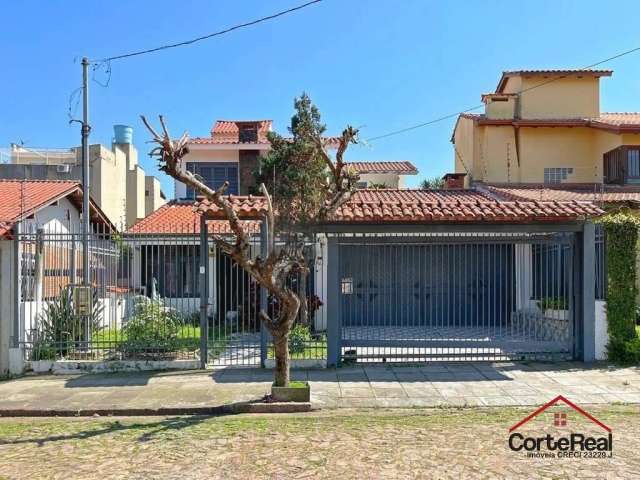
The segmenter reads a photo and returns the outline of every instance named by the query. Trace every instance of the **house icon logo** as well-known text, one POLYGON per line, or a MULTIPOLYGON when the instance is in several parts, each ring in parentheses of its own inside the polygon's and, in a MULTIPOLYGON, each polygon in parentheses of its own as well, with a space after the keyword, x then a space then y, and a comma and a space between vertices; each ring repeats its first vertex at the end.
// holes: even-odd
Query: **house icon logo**
POLYGON ((585 410, 561 395, 559 395, 512 426, 509 430, 508 445, 510 450, 516 452, 524 452, 527 457, 558 458, 600 458, 612 456, 613 438, 612 429, 585 410), (575 412, 596 426, 597 433, 587 433, 579 431, 565 432, 569 428, 568 415, 567 411, 553 412, 553 420, 551 424, 555 431, 541 435, 525 434, 521 432, 527 424, 550 408, 562 404, 569 406, 569 412, 575 412), (564 431, 558 432, 559 429, 564 431))

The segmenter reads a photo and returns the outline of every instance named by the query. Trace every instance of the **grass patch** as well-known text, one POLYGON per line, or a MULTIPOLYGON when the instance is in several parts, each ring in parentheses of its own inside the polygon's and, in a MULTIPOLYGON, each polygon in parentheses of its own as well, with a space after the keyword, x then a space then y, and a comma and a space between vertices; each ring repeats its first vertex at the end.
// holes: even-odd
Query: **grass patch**
MULTIPOLYGON (((221 438, 233 436, 240 432, 262 432, 277 431, 283 433, 292 433, 317 430, 343 432, 351 429, 366 432, 375 427, 400 427, 423 428, 449 426, 490 425, 510 426, 532 410, 524 407, 496 408, 452 408, 443 408, 392 410, 381 410, 374 413, 369 410, 350 410, 299 415, 246 415, 211 417, 173 417, 160 419, 151 417, 112 419, 87 419, 77 418, 61 419, 8 418, 0 420, 0 436, 4 441, 14 438, 46 437, 52 435, 71 435, 90 431, 107 433, 125 437, 135 437, 144 434, 170 438, 174 442, 187 435, 198 438, 221 438)), ((602 421, 635 422, 640 416, 636 406, 608 405, 601 407, 591 407, 589 411, 602 421)))
POLYGON ((308 383, 304 381, 290 381, 288 386, 291 388, 306 388, 308 385, 308 383))
MULTIPOLYGON (((290 352, 290 357, 292 360, 309 359, 327 359, 327 347, 326 338, 320 338, 322 339, 312 341, 305 343, 304 351, 294 352, 290 352)), ((271 359, 275 358, 274 348, 271 344, 268 348, 267 358, 271 359)))
MULTIPOLYGON (((124 331, 117 329, 103 329, 92 336, 91 344, 92 348, 96 349, 115 350, 121 345, 126 344, 127 336, 124 331)), ((200 349, 200 326, 184 325, 178 330, 177 341, 177 351, 186 352, 193 352, 200 349)), ((229 340, 227 333, 218 329, 209 329, 208 334, 208 342, 209 354, 215 357, 219 356, 226 348, 229 340)))
MULTIPOLYGON (((127 335, 123 330, 115 329, 103 329, 94 334, 91 341, 93 348, 103 348, 108 349, 115 348, 127 341, 127 335)), ((178 332, 178 341, 179 349, 189 351, 198 349, 200 345, 200 326, 183 325, 178 332)), ((209 332, 210 340, 220 341, 225 339, 225 336, 219 336, 214 339, 214 332, 209 332)))

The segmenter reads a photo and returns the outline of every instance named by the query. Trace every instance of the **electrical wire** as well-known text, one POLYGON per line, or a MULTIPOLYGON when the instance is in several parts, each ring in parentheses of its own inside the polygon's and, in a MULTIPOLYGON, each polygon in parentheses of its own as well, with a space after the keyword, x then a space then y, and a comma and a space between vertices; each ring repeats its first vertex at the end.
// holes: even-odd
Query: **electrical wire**
POLYGON ((98 64, 146 54, 196 43, 204 40, 231 32, 235 30, 251 26, 280 17, 285 15, 305 8, 314 4, 319 3, 324 0, 313 0, 308 2, 271 15, 244 23, 235 25, 226 29, 185 41, 144 50, 132 52, 105 58, 95 61, 98 64))
MULTIPOLYGON (((413 130, 427 126, 474 111, 484 107, 484 104, 480 104, 457 112, 445 115, 431 120, 390 132, 372 137, 366 140, 367 142, 371 142, 397 135, 413 130)), ((590 69, 611 61, 636 52, 640 51, 640 47, 635 47, 592 64, 581 68, 580 70, 585 70, 590 69)), ((539 84, 537 84, 518 92, 519 95, 554 82, 567 77, 569 75, 562 75, 564 76, 555 77, 539 84)))

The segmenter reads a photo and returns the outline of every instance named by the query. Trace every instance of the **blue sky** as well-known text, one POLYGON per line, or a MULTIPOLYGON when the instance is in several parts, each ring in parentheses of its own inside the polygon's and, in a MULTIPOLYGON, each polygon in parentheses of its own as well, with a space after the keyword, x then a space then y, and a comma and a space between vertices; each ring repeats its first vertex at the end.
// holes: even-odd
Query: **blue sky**
MULTIPOLYGON (((525 68, 578 68, 640 45, 638 30, 640 3, 583 1, 495 2, 403 0, 329 0, 276 20, 187 47, 114 62, 108 88, 91 82, 91 142, 110 144, 113 123, 132 124, 135 138, 146 172, 155 172, 154 162, 145 155, 149 148, 138 114, 165 114, 174 133, 187 129, 192 135, 207 135, 215 118, 273 118, 277 130, 285 130, 291 114, 293 97, 306 90, 320 108, 330 133, 338 133, 347 123, 360 127, 364 139, 465 109, 480 103, 480 94, 494 89, 502 70, 525 68)), ((79 144, 79 126, 68 124, 69 95, 82 81, 78 57, 85 55, 95 59, 191 38, 303 3, 299 0, 87 2, 51 0, 4 2, 0 40, 0 55, 3 65, 0 82, 0 147, 22 140, 32 147, 66 147, 79 144)), ((411 182, 452 170, 453 154, 449 140, 454 120, 449 120, 349 150, 349 160, 411 160, 422 173, 411 182)), ((640 111, 640 51, 603 66, 615 70, 612 78, 602 79, 602 111, 640 111)), ((171 181, 162 177, 165 193, 172 194, 171 181)))

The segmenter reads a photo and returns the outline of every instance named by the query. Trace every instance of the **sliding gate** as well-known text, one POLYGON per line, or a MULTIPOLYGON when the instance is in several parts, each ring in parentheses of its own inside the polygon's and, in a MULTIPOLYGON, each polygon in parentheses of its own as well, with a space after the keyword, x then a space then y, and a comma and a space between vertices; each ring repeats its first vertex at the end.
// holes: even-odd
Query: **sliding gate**
POLYGON ((353 238, 344 237, 339 240, 339 259, 341 339, 342 360, 373 361, 485 360, 546 358, 572 358, 574 345, 573 233, 543 235, 493 235, 469 234, 454 236, 391 237, 381 236, 353 238))

